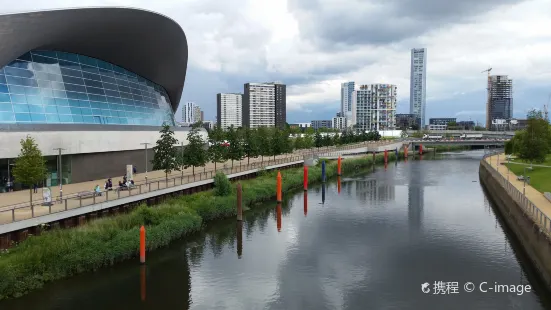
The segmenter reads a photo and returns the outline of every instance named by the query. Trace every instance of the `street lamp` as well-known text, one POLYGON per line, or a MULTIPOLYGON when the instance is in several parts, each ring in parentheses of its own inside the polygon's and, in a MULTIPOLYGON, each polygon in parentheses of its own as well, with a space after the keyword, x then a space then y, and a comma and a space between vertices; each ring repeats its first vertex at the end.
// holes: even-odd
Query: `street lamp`
POLYGON ((524 167, 523 184, 523 195, 525 196, 526 179, 527 178, 526 174, 526 170, 531 170, 529 171, 533 170, 532 167, 524 167))
POLYGON ((144 145, 145 146, 144 151, 145 149, 145 167, 144 165, 145 173, 145 178, 146 184, 148 183, 147 170, 147 162, 148 164, 147 157, 147 146, 152 143, 140 143, 140 145, 144 145))
POLYGON ((15 166, 15 164, 9 162, 9 158, 8 161, 8 165, 7 169, 8 168, 7 172, 8 176, 7 180, 8 184, 7 183, 8 187, 8 192, 12 187, 13 189, 13 184, 11 178, 10 170, 10 166, 15 166))
POLYGON ((59 189, 59 194, 60 200, 62 203, 62 185, 63 181, 62 174, 62 155, 61 155, 63 148, 55 148, 52 150, 57 150, 58 152, 58 171, 59 189))

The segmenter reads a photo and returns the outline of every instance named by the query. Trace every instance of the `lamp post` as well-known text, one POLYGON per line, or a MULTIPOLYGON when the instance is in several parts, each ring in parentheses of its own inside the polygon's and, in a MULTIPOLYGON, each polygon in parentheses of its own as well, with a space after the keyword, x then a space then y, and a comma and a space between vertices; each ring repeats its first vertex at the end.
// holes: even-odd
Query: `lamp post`
POLYGON ((183 181, 184 169, 184 144, 185 143, 181 142, 181 167, 182 165, 181 170, 182 179, 183 181))
POLYGON ((60 200, 62 203, 62 185, 63 181, 62 174, 62 150, 66 150, 62 148, 55 148, 53 149, 58 151, 58 171, 59 189, 59 194, 60 200))
POLYGON ((527 178, 526 173, 527 168, 528 170, 532 170, 532 167, 524 167, 523 184, 523 195, 525 196, 526 179, 527 178))
POLYGON ((145 178, 146 184, 148 183, 147 170, 147 162, 148 164, 147 155, 147 146, 152 143, 140 143, 140 145, 144 145, 145 155, 145 167, 144 165, 145 173, 145 178))
POLYGON ((7 172, 8 176, 7 179, 8 191, 13 188, 13 183, 11 179, 10 168, 10 166, 14 166, 15 164, 9 162, 9 158, 8 161, 8 165, 7 169, 8 168, 7 172))

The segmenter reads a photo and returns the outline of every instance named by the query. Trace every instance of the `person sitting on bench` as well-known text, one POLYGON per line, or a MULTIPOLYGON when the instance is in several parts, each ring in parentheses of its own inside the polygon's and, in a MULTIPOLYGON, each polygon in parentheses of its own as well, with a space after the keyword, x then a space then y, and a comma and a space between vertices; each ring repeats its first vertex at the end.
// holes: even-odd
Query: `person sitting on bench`
POLYGON ((94 194, 97 196, 101 196, 102 194, 101 190, 99 186, 100 185, 96 185, 96 187, 94 189, 94 194))
POLYGON ((128 186, 120 181, 119 182, 119 188, 122 189, 126 189, 127 187, 128 186))

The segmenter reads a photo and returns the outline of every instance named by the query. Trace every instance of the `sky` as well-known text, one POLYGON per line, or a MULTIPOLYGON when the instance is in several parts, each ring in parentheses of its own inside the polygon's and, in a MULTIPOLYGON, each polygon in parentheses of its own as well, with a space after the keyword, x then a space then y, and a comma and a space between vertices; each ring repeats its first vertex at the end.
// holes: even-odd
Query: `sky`
MULTIPOLYGON (((531 107, 540 109, 548 102, 551 90, 551 0, 469 0, 453 1, 431 0, 145 0, 47 0, 0 0, 0 13, 68 7, 119 6, 147 9, 166 15, 180 24, 187 37, 189 49, 188 69, 181 103, 192 101, 205 110, 205 120, 214 120, 216 116, 216 94, 222 92, 243 92, 243 83, 278 81, 287 84, 287 121, 291 123, 332 118, 340 108, 340 83, 355 80, 356 85, 378 83, 396 84, 398 88, 398 113, 409 113, 410 48, 427 48, 427 117, 447 117, 484 122, 486 94, 486 68, 493 67, 492 74, 509 75, 513 80, 514 102, 514 117, 523 118, 531 107)), ((177 120, 182 118, 178 110, 177 120)))

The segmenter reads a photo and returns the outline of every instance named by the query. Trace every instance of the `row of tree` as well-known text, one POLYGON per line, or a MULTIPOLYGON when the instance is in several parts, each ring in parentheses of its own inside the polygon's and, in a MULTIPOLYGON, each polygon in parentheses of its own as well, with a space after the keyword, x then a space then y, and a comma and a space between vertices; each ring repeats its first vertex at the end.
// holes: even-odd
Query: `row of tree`
POLYGON ((535 110, 528 111, 527 120, 527 125, 525 129, 516 132, 514 137, 504 145, 506 154, 514 154, 519 157, 519 158, 528 162, 541 163, 545 161, 549 153, 551 153, 551 127, 548 120, 543 117, 541 111, 535 110))
POLYGON ((367 141, 380 140, 381 136, 377 131, 367 133, 357 134, 351 131, 346 131, 342 133, 323 133, 319 131, 313 132, 308 131, 303 134, 292 134, 290 129, 283 130, 272 128, 262 127, 257 129, 243 128, 235 129, 231 127, 225 131, 216 126, 208 132, 208 138, 204 140, 201 131, 201 123, 193 125, 187 137, 188 143, 184 149, 177 147, 178 142, 169 126, 165 125, 160 132, 161 136, 154 149, 153 170, 164 170, 167 177, 171 171, 179 171, 181 167, 186 168, 191 167, 194 171, 195 167, 203 167, 210 162, 214 163, 216 169, 217 164, 229 161, 234 162, 247 158, 247 163, 252 158, 275 156, 290 153, 294 150, 316 148, 367 141))

